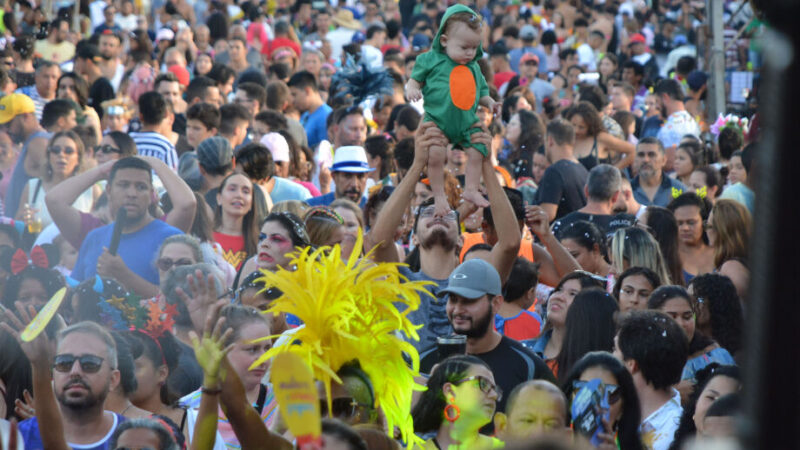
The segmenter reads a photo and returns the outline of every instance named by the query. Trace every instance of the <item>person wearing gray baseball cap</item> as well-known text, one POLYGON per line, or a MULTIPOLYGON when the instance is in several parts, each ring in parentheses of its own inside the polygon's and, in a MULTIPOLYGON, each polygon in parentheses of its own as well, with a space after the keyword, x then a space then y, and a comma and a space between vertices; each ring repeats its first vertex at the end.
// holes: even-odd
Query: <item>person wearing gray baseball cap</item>
MULTIPOLYGON (((448 319, 455 333, 467 336, 466 352, 483 360, 492 370, 498 387, 504 392, 510 392, 518 385, 532 379, 544 379, 555 383, 555 377, 541 358, 518 342, 499 333, 494 326, 495 313, 503 302, 501 278, 494 266, 488 262, 477 258, 464 261, 449 275, 447 287, 438 291, 439 297, 447 295, 446 310, 448 319)), ((441 359, 437 347, 433 347, 420 353, 420 372, 428 372, 441 359)), ((505 403, 501 398, 497 406, 497 411, 504 411, 505 403)))

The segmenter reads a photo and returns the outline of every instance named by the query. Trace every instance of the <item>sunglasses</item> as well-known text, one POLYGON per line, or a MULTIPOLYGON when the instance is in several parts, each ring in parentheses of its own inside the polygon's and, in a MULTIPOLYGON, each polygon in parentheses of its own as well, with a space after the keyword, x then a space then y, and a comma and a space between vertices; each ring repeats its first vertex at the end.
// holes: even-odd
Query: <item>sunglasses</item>
POLYGON ((332 408, 329 415, 327 400, 320 400, 320 415, 323 417, 327 416, 332 418, 345 419, 352 417, 355 415, 359 407, 365 407, 365 405, 361 405, 353 397, 347 397, 343 398, 337 398, 332 400, 331 405, 332 408))
POLYGON ((99 371, 102 366, 103 358, 93 355, 87 355, 77 356, 70 354, 63 354, 55 356, 53 368, 59 372, 66 373, 70 371, 74 365, 75 361, 78 360, 82 371, 89 374, 96 373, 99 371))
POLYGON ((108 154, 113 153, 120 153, 121 155, 121 150, 112 146, 108 144, 104 144, 106 145, 102 145, 94 147, 95 154, 100 153, 108 154))
POLYGON ((492 391, 496 392, 498 402, 501 401, 503 393, 501 389, 485 377, 478 375, 468 377, 460 380, 453 384, 459 385, 466 382, 473 381, 477 380, 479 388, 484 394, 488 394, 492 391))
POLYGON ((176 267, 190 265, 194 263, 187 258, 183 258, 175 260, 168 258, 159 258, 156 263, 159 269, 163 271, 169 271, 172 267, 176 267))
MULTIPOLYGON (((621 391, 618 385, 600 383, 608 394, 608 404, 611 405, 616 404, 621 398, 621 391)), ((581 389, 589 383, 589 381, 575 380, 572 384, 572 392, 573 396, 581 389)))
POLYGON ((71 155, 75 153, 76 153, 76 149, 69 147, 52 146, 48 150, 50 154, 58 155, 62 153, 66 155, 71 155))

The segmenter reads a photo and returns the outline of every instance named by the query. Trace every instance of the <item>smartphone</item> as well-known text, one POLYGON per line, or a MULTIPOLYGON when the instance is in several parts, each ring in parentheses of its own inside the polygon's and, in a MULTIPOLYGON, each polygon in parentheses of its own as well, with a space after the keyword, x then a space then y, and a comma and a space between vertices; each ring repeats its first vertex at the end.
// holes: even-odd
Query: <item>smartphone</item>
POLYGON ((579 82, 593 84, 598 84, 601 75, 597 72, 591 72, 589 73, 583 73, 578 75, 579 82))
POLYGON ((604 432, 603 419, 609 420, 609 413, 608 394, 606 391, 605 386, 599 378, 584 382, 577 382, 574 385, 573 398, 571 408, 571 416, 574 431, 586 437, 593 446, 598 446, 601 442, 599 435, 604 432))

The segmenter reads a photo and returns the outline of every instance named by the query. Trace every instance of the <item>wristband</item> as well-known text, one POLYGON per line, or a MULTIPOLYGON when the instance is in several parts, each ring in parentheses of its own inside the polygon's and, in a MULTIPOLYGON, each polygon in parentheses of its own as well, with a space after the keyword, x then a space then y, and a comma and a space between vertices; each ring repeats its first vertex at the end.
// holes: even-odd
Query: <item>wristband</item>
POLYGON ((222 388, 218 388, 212 389, 204 386, 202 387, 201 388, 201 392, 202 394, 213 395, 217 395, 221 393, 222 392, 222 388))

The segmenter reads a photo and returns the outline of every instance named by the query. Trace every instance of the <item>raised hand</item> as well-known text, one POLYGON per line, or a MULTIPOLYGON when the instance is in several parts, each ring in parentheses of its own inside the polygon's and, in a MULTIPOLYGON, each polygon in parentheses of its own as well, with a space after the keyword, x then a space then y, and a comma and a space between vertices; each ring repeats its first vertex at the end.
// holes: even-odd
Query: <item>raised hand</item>
MULTIPOLYGON (((37 313, 33 305, 27 305, 27 307, 21 302, 17 301, 15 304, 17 314, 3 307, 1 311, 5 320, 0 325, 4 330, 16 338, 25 354, 33 366, 39 369, 49 371, 55 355, 55 342, 48 337, 47 333, 44 329, 36 338, 29 342, 25 342, 21 339, 20 334, 36 315, 37 313)), ((53 320, 57 320, 54 316, 53 320)))
POLYGON ((195 353, 196 358, 204 373, 204 387, 211 389, 216 389, 220 377, 219 374, 222 361, 235 344, 232 344, 223 348, 224 344, 233 332, 233 328, 229 328, 223 333, 221 333, 225 321, 225 317, 219 317, 219 312, 223 306, 227 303, 224 299, 215 303, 209 310, 205 323, 202 339, 200 339, 194 331, 190 331, 189 334, 195 353))
POLYGON ((35 416, 36 412, 34 404, 34 400, 32 396, 26 388, 23 392, 24 401, 17 399, 15 401, 15 412, 18 416, 24 420, 35 416))
POLYGON ((216 284, 216 278, 210 273, 207 277, 201 270, 197 269, 194 274, 187 275, 187 281, 189 289, 189 293, 187 293, 180 287, 175 290, 176 293, 186 306, 190 316, 194 329, 199 332, 204 329, 207 311, 218 299, 216 284))

